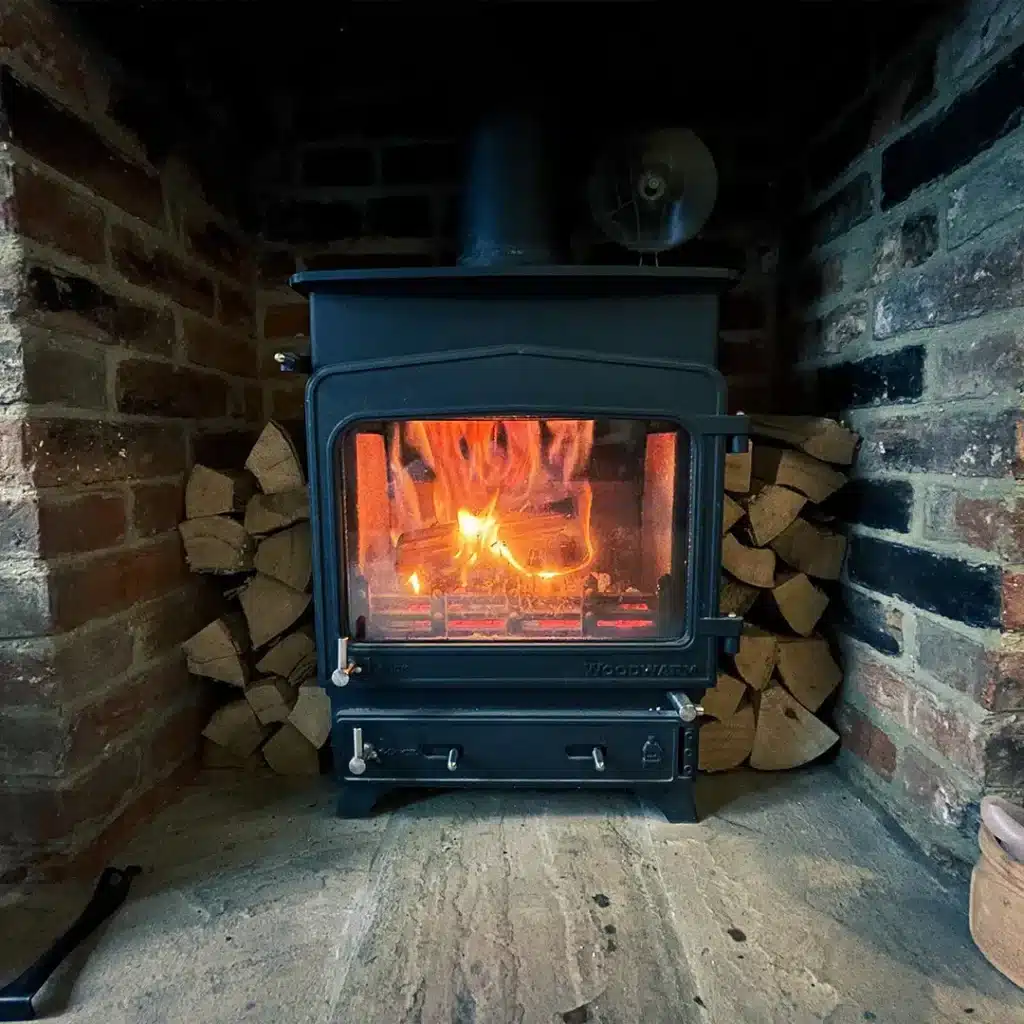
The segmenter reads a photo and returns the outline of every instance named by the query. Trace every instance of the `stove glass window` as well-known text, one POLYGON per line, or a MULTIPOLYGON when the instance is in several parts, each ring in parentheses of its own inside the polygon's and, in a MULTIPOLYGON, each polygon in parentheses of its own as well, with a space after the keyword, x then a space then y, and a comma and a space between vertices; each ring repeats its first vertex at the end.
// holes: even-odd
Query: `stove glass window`
POLYGON ((346 434, 339 446, 343 541, 350 637, 372 641, 631 641, 680 636, 684 621, 690 455, 687 435, 674 424, 644 420, 521 418, 441 419, 363 423, 346 434))

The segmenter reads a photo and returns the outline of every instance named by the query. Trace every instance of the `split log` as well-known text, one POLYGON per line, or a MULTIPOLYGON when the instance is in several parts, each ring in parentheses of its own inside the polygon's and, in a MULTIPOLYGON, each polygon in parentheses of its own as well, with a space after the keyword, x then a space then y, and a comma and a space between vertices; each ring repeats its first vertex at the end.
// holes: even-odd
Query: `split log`
POLYGON ((209 516, 182 521, 178 528, 184 545, 186 558, 190 569, 198 573, 229 574, 247 571, 253 569, 253 547, 251 539, 241 523, 226 516, 209 516))
POLYGON ((193 468, 188 480, 185 493, 185 514, 188 519, 241 512, 255 489, 255 481, 249 473, 216 470, 197 463, 193 468))
POLYGON ((772 541, 772 547, 782 560, 799 571, 816 578, 835 580, 839 578, 847 543, 846 536, 818 527, 802 519, 796 519, 772 541))
POLYGON ((304 521, 264 538, 259 543, 253 563, 257 571, 280 581, 296 590, 304 591, 310 583, 312 575, 311 533, 309 521, 304 521))
POLYGON ((727 494, 722 496, 724 500, 723 508, 722 531, 723 535, 729 532, 732 528, 745 514, 744 508, 727 494))
POLYGON ((289 435, 278 422, 271 420, 264 428, 246 461, 245 468, 255 476, 264 494, 274 494, 302 487, 305 482, 300 457, 289 435))
POLYGON ((753 548, 742 544, 733 534, 727 534, 722 541, 722 565, 731 575, 742 582, 756 587, 769 588, 773 586, 775 579, 775 553, 770 549, 753 548))
POLYGON ((214 621, 184 642, 183 646, 186 656, 188 670, 194 674, 217 680, 244 688, 248 679, 248 666, 242 655, 249 649, 249 640, 244 620, 241 615, 233 613, 214 621))
POLYGON ((755 719, 753 707, 747 704, 726 719, 709 721, 700 728, 698 765, 702 771, 713 772, 738 767, 750 754, 755 738, 755 719))
POLYGON ((254 647, 260 647, 285 631, 303 614, 310 602, 310 595, 296 590, 268 576, 258 573, 240 590, 238 595, 249 629, 251 640, 254 647))
POLYGON ((324 689, 314 683, 299 688, 297 700, 287 720, 299 732, 318 750, 325 743, 330 733, 331 721, 330 700, 324 689))
POLYGON ((320 770, 318 750, 294 726, 286 722, 263 747, 262 753, 267 763, 278 775, 318 775, 320 770))
POLYGON ((212 716, 202 734, 206 738, 215 743, 226 748, 238 757, 246 758, 256 750, 271 731, 270 727, 261 724, 246 699, 237 699, 218 709, 212 716))
POLYGON ((847 482, 844 474, 802 452, 763 445, 755 445, 752 458, 753 473, 757 478, 796 490, 807 496, 810 500, 820 504, 847 482))
POLYGON ((746 691, 746 687, 742 681, 719 671, 715 686, 705 691, 701 704, 706 715, 720 720, 729 718, 736 713, 746 691))
POLYGON ((315 642, 311 629, 299 629, 283 637, 268 649, 256 664, 257 671, 267 675, 274 675, 287 679, 309 656, 313 655, 313 663, 315 672, 315 642))
POLYGON ((760 487, 748 502, 746 511, 753 540, 759 546, 767 545, 795 520, 806 503, 807 499, 803 494, 785 487, 774 484, 767 484, 760 487))
POLYGON ((812 712, 817 712, 826 699, 835 691, 842 679, 842 671, 832 656, 827 641, 821 637, 803 638, 779 638, 777 662, 779 675, 789 692, 805 707, 812 712))
POLYGON ((725 458, 725 491, 742 494, 749 492, 751 478, 752 462, 751 446, 748 442, 747 450, 741 453, 727 454, 725 458))
POLYGON ((760 589, 746 584, 727 575, 722 575, 720 583, 719 608, 722 614, 742 616, 747 613, 757 600, 761 593, 760 589))
POLYGON ((247 532, 255 536, 265 535, 290 526, 302 520, 308 520, 310 516, 308 491, 304 486, 292 490, 271 494, 256 494, 247 503, 245 512, 244 525, 247 532))
POLYGON ((756 436, 781 441, 794 447, 817 459, 836 464, 851 465, 859 438, 857 434, 831 419, 817 417, 752 415, 750 419, 750 431, 756 436))
POLYGON ((761 694, 756 727, 750 759, 751 767, 760 770, 787 770, 807 763, 827 752, 838 740, 840 736, 802 705, 781 686, 775 686, 761 694))
POLYGON ((818 621, 828 605, 828 597, 819 589, 813 585, 805 574, 797 573, 789 576, 781 576, 778 585, 771 591, 772 597, 782 617, 792 630, 802 636, 811 636, 818 621))
POLYGON ((263 759, 258 751, 245 758, 240 757, 229 750, 205 738, 202 740, 201 762, 203 769, 218 770, 252 770, 263 766, 263 759))
POLYGON ((245 697, 262 725, 286 721, 297 699, 296 690, 283 678, 271 676, 254 681, 245 689, 245 697))
POLYGON ((744 625, 739 644, 739 650, 734 656, 735 667, 741 678, 755 690, 762 690, 768 685, 775 667, 778 653, 778 638, 773 634, 750 625, 744 625))

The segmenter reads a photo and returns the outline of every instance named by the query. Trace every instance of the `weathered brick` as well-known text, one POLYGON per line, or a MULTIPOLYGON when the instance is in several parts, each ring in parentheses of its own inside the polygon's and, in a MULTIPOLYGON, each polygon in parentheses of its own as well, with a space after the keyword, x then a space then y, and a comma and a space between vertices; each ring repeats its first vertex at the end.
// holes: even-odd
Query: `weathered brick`
POLYGON ((1016 571, 1009 570, 1003 573, 1002 584, 1002 626, 1008 630, 1024 630, 1024 573, 1016 571))
POLYGON ((826 187, 869 145, 876 103, 865 101, 858 104, 851 110, 845 111, 843 117, 836 119, 831 110, 821 113, 835 124, 833 130, 807 153, 806 167, 811 186, 816 190, 826 187))
POLYGON ((180 478, 174 481, 136 484, 132 489, 132 507, 131 518, 133 535, 137 538, 144 538, 173 529, 184 516, 184 484, 180 478))
POLYGON ((846 676, 844 683, 844 692, 856 695, 860 703, 865 704, 899 723, 903 722, 907 713, 909 694, 908 685, 894 666, 884 664, 877 658, 847 650, 843 659, 846 676))
POLYGON ((131 609, 127 626, 122 628, 129 634, 129 645, 134 638, 134 659, 136 664, 142 665, 160 657, 180 644, 216 618, 224 609, 224 599, 207 580, 192 576, 179 589, 152 600, 138 604, 131 609))
POLYGON ((892 279, 877 296, 875 302, 874 335, 882 339, 904 332, 969 319, 983 314, 1024 304, 1024 232, 1017 231, 985 247, 957 251, 945 259, 892 279))
POLYGON ((133 636, 122 621, 95 623, 62 635, 0 641, 0 704, 6 706, 33 707, 40 710, 59 708, 91 691, 98 676, 111 680, 129 668, 133 657, 133 636))
POLYGON ((301 387, 274 388, 270 393, 271 403, 271 416, 276 419, 283 420, 303 420, 305 413, 305 390, 301 387))
POLYGON ((255 322, 253 304, 243 291, 220 281, 217 286, 218 298, 218 318, 221 323, 233 328, 249 332, 253 330, 255 322))
POLYGON ((266 340, 302 336, 308 337, 310 330, 308 302, 294 302, 269 306, 264 310, 263 335, 266 340))
POLYGON ((57 106, 33 88, 21 82, 5 68, 0 76, 0 105, 5 113, 2 137, 26 150, 34 157, 94 191, 127 212, 158 227, 164 223, 163 192, 159 176, 122 155, 96 133, 92 127, 68 111, 57 106))
POLYGON ((986 786, 996 790, 1018 795, 1024 791, 1024 713, 999 716, 991 723, 986 736, 984 759, 986 770, 985 778, 986 786))
POLYGON ((845 747, 868 766, 876 774, 887 781, 892 779, 895 772, 897 759, 897 749, 891 738, 880 728, 855 708, 845 704, 838 712, 836 723, 845 747))
POLYGON ((152 599, 181 585, 187 574, 179 539, 175 534, 138 546, 93 556, 79 563, 52 568, 50 578, 50 601, 52 609, 52 626, 58 631, 67 631, 94 619, 103 618, 128 608, 140 601, 152 599))
POLYGON ((119 411, 125 413, 197 419, 223 417, 227 412, 228 386, 223 378, 188 368, 147 360, 126 359, 118 364, 115 385, 116 404, 119 411))
POLYGON ((24 351, 24 366, 26 397, 36 404, 57 404, 80 409, 103 410, 107 405, 106 380, 106 363, 102 353, 56 347, 40 336, 32 339, 24 351))
POLYGON ((952 77, 958 78, 992 52, 1010 40, 1024 21, 1024 9, 1013 0, 975 0, 956 12, 958 16, 944 35, 942 46, 947 73, 952 77))
POLYGON ((953 248, 974 237, 999 220, 1024 207, 1024 151, 1014 146, 984 167, 973 169, 962 183, 951 191, 947 213, 947 243, 949 248, 953 248))
POLYGON ((1024 104, 1024 47, 1019 47, 1013 53, 931 118, 917 126, 889 146, 882 155, 881 184, 883 209, 903 200, 918 188, 963 166, 1019 125, 1024 104))
POLYGON ((822 354, 837 354, 848 345, 863 337, 867 327, 868 306, 865 300, 859 299, 835 308, 820 321, 820 339, 819 348, 822 354))
POLYGON ((918 688, 910 694, 907 722, 910 730, 925 746, 939 754, 947 760, 980 778, 985 772, 984 746, 984 734, 981 726, 965 717, 963 710, 948 705, 935 695, 918 688))
POLYGON ((192 700, 168 715, 154 730, 146 745, 144 752, 144 769, 152 776, 165 774, 168 766, 177 764, 196 755, 199 748, 201 732, 212 711, 208 695, 200 691, 195 693, 192 700))
POLYGON ((14 169, 14 227, 22 234, 45 246, 51 247, 89 263, 99 264, 105 262, 104 217, 98 207, 70 192, 61 185, 28 168, 19 166, 14 169))
POLYGON ((810 260, 802 266, 786 292, 787 300, 791 308, 800 309, 806 305, 815 303, 823 298, 841 291, 843 287, 843 257, 839 254, 834 254, 818 260, 810 260))
POLYGON ((858 523, 875 528, 907 533, 910 525, 914 500, 914 485, 908 480, 875 480, 853 479, 824 504, 823 510, 845 522, 858 523))
POLYGON ((807 248, 830 241, 845 233, 871 215, 873 208, 873 199, 871 178, 866 172, 857 176, 823 203, 806 218, 798 229, 802 245, 807 248))
POLYGON ((48 631, 51 623, 48 574, 44 564, 30 559, 19 559, 0 564, 0 637, 13 638, 39 635, 48 631))
POLYGON ((439 142, 389 146, 381 151, 381 171, 383 183, 387 185, 409 185, 454 184, 461 178, 462 148, 453 143, 439 142))
POLYGON ((55 711, 26 711, 15 708, 0 716, 0 769, 7 784, 18 778, 35 776, 52 777, 60 773, 66 758, 70 731, 68 722, 55 711))
POLYGON ((366 230, 367 234, 399 237, 430 237, 433 233, 433 220, 430 196, 413 195, 411 196, 390 196, 371 199, 367 202, 366 215, 366 230))
POLYGON ((348 146, 331 146, 308 150, 303 157, 301 176, 304 184, 312 186, 363 186, 375 184, 376 179, 376 167, 373 151, 366 147, 348 146))
POLYGON ((235 376, 254 378, 259 375, 259 367, 255 345, 249 337, 241 333, 220 327, 205 320, 190 317, 185 319, 184 328, 187 358, 194 364, 219 370, 235 376))
POLYGON ((215 310, 215 289, 212 281, 179 257, 160 248, 147 243, 126 228, 114 225, 111 232, 111 256, 114 267, 126 280, 141 287, 149 288, 186 307, 212 317, 215 310))
POLYGON ((963 544, 999 554, 1011 562, 1024 562, 1024 506, 1019 507, 1016 500, 1009 496, 971 496, 953 488, 935 485, 927 489, 925 501, 924 534, 927 538, 963 544))
POLYGON ((857 423, 863 438, 858 457, 858 469, 866 475, 882 469, 904 472, 924 471, 973 478, 993 478, 1019 476, 1024 472, 1024 418, 1014 409, 993 412, 949 409, 930 413, 926 416, 907 416, 857 423))
POLYGON ((936 214, 933 209, 913 214, 888 229, 877 237, 870 281, 874 286, 882 283, 901 270, 918 266, 934 254, 938 246, 938 223, 936 214))
POLYGON ((252 270, 246 247, 240 240, 218 223, 212 220, 204 220, 194 217, 186 227, 188 242, 191 249, 202 261, 230 276, 243 280, 252 270))
POLYGON ((1019 637, 1014 637, 1003 635, 999 649, 988 653, 988 668, 979 697, 980 704, 995 712, 1024 710, 1024 645, 1019 637))
POLYGON ((35 557, 39 555, 40 541, 40 533, 38 503, 30 492, 18 490, 0 497, 0 553, 22 557, 35 557))
POLYGON ((910 800, 916 805, 925 809, 931 818, 942 825, 955 828, 962 827, 967 815, 967 810, 974 798, 969 788, 956 779, 950 771, 926 757, 912 746, 906 746, 900 754, 899 767, 896 781, 910 800))
POLYGON ((146 308, 105 290, 89 280, 47 267, 34 266, 29 269, 26 284, 28 307, 22 311, 30 320, 50 329, 86 337, 107 344, 120 345, 152 354, 169 355, 174 342, 174 320, 169 313, 146 308))
POLYGON ((853 407, 877 404, 895 404, 913 401, 921 397, 924 386, 924 346, 906 346, 894 352, 870 357, 854 362, 837 364, 820 368, 818 372, 818 400, 822 407, 836 414, 853 407))
POLYGON ((994 333, 966 343, 946 345, 935 354, 935 370, 930 383, 930 391, 935 397, 950 398, 981 398, 1017 390, 1024 387, 1024 337, 1014 331, 994 333))
POLYGON ((850 539, 846 570, 851 581, 873 590, 901 598, 918 607, 970 625, 990 628, 1000 626, 999 570, 994 566, 973 565, 958 559, 874 538, 855 536, 850 539))
POLYGON ((125 538, 126 520, 124 497, 119 493, 89 492, 66 498, 42 494, 39 498, 39 554, 44 557, 92 551, 117 545, 125 538))
POLYGON ((265 232, 268 239, 275 242, 322 243, 342 238, 358 237, 362 232, 363 215, 359 208, 351 203, 343 201, 322 202, 307 200, 280 202, 267 211, 265 232))

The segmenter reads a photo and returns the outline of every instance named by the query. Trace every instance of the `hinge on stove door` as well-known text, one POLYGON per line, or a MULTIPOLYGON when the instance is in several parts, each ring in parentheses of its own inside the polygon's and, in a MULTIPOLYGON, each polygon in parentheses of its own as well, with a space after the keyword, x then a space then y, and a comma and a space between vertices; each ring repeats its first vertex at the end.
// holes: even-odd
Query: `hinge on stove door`
POLYGON ((274 359, 279 365, 282 372, 291 373, 302 373, 308 375, 312 373, 311 356, 288 351, 274 353, 274 359))
POLYGON ((740 454, 747 451, 750 428, 749 418, 740 411, 734 415, 713 415, 701 417, 701 430, 703 434, 722 436, 726 437, 726 451, 730 454, 740 454))
POLYGON ((352 675, 360 673, 363 669, 353 661, 349 661, 348 648, 348 637, 340 637, 338 641, 337 666, 331 675, 331 680, 334 685, 340 687, 347 686, 352 675))
POLYGON ((736 654, 739 649, 739 643, 743 625, 743 620, 733 612, 723 616, 700 618, 698 625, 698 635, 718 637, 722 638, 724 652, 728 654, 736 654))

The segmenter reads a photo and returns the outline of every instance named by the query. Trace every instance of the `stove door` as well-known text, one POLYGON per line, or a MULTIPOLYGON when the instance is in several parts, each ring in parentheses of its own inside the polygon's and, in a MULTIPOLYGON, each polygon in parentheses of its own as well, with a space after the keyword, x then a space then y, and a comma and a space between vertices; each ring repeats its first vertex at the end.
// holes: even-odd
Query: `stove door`
MULTIPOLYGON (((632 360, 573 353, 499 349, 426 359, 344 366, 323 371, 311 382, 309 400, 315 507, 322 509, 317 532, 317 612, 322 652, 344 651, 360 670, 345 678, 361 685, 597 685, 709 678, 714 666, 724 436, 736 424, 721 414, 725 391, 716 370, 663 361, 632 360)), ((325 678, 339 666, 323 664, 325 678)))

